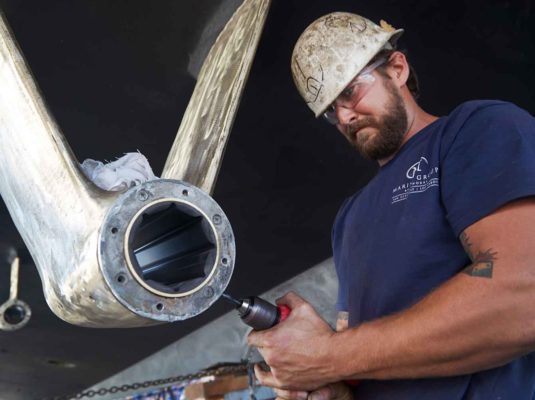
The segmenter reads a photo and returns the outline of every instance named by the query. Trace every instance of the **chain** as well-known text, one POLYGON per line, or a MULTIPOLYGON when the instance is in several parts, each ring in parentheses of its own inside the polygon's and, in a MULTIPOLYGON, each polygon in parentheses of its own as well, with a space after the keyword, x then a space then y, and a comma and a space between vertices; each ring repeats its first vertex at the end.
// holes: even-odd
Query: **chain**
POLYGON ((228 375, 242 375, 247 373, 248 367, 247 363, 222 363, 196 373, 160 379, 151 380, 118 386, 112 386, 108 388, 102 388, 93 390, 89 390, 75 394, 52 397, 43 399, 44 400, 67 400, 88 398, 92 398, 96 396, 103 396, 109 394, 115 394, 121 392, 127 392, 133 390, 145 389, 154 386, 162 386, 180 382, 184 383, 210 376, 218 377, 228 375))
POLYGON ((256 387, 256 377, 254 371, 254 364, 252 361, 254 347, 248 346, 245 358, 246 359, 242 360, 245 364, 247 369, 248 385, 249 400, 257 400, 255 395, 256 387))

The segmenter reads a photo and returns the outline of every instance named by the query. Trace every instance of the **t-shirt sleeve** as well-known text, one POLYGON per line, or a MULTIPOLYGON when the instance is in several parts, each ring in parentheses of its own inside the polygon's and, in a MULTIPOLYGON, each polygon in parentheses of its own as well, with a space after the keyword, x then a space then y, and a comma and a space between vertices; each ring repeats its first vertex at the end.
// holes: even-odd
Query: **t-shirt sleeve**
POLYGON ((351 199, 346 199, 340 208, 333 225, 331 240, 333 252, 333 258, 336 270, 338 281, 338 290, 336 306, 336 311, 348 311, 348 286, 346 276, 347 270, 347 265, 341 261, 342 245, 342 240, 343 236, 342 232, 344 223, 343 223, 348 204, 351 199))
POLYGON ((347 281, 344 279, 340 279, 340 275, 338 270, 337 269, 338 277, 338 281, 339 285, 338 288, 338 292, 336 306, 336 310, 337 312, 344 311, 348 311, 347 292, 348 287, 347 286, 347 281))
POLYGON ((441 165, 441 186, 443 203, 446 209, 447 217, 457 236, 467 227, 509 202, 521 198, 535 195, 535 120, 529 113, 510 103, 497 103, 475 110, 457 131, 445 153, 441 165))

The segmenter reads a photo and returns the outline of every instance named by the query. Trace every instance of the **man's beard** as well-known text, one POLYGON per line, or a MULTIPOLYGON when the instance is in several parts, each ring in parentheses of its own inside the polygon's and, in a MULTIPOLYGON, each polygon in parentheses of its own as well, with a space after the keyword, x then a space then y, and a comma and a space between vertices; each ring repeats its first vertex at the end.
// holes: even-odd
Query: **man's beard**
POLYGON ((346 136, 352 145, 358 150, 360 154, 370 159, 379 160, 390 157, 396 153, 400 148, 407 130, 408 124, 407 112, 401 96, 399 92, 392 82, 385 78, 384 85, 390 94, 386 109, 386 113, 378 119, 374 117, 368 116, 362 118, 356 123, 346 126, 346 136), (377 131, 374 136, 364 133, 358 135, 354 134, 362 128, 375 128, 377 131))

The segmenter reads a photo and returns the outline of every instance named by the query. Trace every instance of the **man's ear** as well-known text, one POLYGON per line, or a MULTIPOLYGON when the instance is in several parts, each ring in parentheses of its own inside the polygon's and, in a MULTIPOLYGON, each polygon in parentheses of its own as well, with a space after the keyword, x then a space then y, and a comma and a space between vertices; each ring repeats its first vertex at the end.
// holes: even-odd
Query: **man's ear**
POLYGON ((400 88, 406 85, 410 72, 410 68, 407 60, 404 54, 399 51, 395 51, 390 57, 388 64, 388 73, 391 78, 396 85, 400 88))

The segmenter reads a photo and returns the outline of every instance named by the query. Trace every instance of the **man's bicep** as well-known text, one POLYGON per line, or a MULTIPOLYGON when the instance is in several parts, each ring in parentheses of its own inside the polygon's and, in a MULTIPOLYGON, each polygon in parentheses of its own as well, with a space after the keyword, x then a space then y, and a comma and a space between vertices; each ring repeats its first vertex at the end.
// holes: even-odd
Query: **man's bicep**
POLYGON ((469 276, 491 279, 497 276, 507 278, 506 274, 527 272, 535 275, 535 196, 510 202, 502 207, 468 227, 462 232, 459 238, 472 263, 462 271, 469 276))
POLYGON ((459 129, 448 130, 445 134, 441 148, 440 179, 440 191, 447 218, 457 236, 468 226, 474 224, 510 202, 530 196, 535 196, 535 119, 522 109, 508 103, 482 102, 488 104, 472 111, 459 129))

